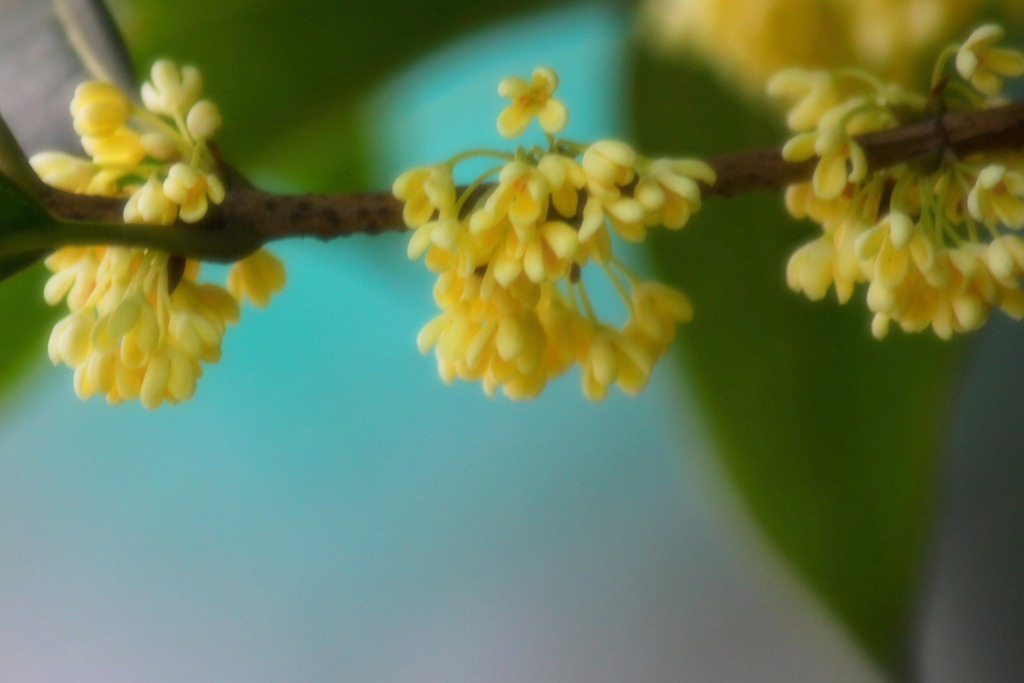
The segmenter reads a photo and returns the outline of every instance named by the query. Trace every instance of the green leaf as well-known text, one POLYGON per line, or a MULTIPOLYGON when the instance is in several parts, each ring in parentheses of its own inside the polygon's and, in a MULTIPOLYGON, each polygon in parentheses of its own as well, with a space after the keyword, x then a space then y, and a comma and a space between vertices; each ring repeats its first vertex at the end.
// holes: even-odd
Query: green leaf
MULTIPOLYGON (((43 303, 42 292, 46 277, 45 268, 29 268, 43 257, 46 253, 30 252, 0 256, 0 319, 5 320, 4 331, 0 336, 0 395, 7 393, 13 385, 13 380, 21 376, 34 360, 44 358, 47 328, 55 317, 53 310, 43 303)), ((6 177, 0 173, 0 235, 42 228, 52 223, 50 216, 6 177)))
MULTIPOLYGON (((42 265, 35 265, 5 280, 0 287, 0 319, 7 321, 4 331, 0 338, 0 398, 9 393, 16 385, 15 380, 20 379, 28 369, 46 357, 46 341, 51 327, 57 316, 56 310, 45 305, 42 296, 43 287, 49 274, 42 265)), ((0 265, 0 269, 7 268, 8 264, 5 259, 0 265)))
POLYGON ((41 260, 46 255, 45 252, 30 252, 28 253, 0 257, 0 284, 4 283, 10 278, 16 275, 41 260))
MULTIPOLYGON (((0 395, 7 393, 13 385, 13 380, 21 376, 30 365, 30 361, 44 357, 45 341, 47 329, 55 317, 54 311, 43 303, 42 292, 46 277, 45 268, 29 268, 45 256, 45 252, 34 252, 0 255, 0 319, 5 320, 4 331, 0 336, 0 395)), ((23 173, 27 165, 4 122, 0 118, 0 238, 20 232, 43 229, 52 224, 54 219, 2 171, 10 170, 15 173, 23 173)), ((25 176, 21 180, 34 185, 34 173, 31 177, 25 176)))
MULTIPOLYGON (((2 118, 0 118, 0 238, 23 232, 45 229, 53 224, 54 220, 28 193, 38 189, 39 181, 33 172, 2 118)), ((0 283, 46 256, 45 252, 34 251, 0 255, 0 283)))
MULTIPOLYGON (((762 530, 880 666, 897 675, 903 671, 926 543, 933 525, 941 418, 958 358, 959 344, 938 341, 929 334, 905 335, 895 330, 884 343, 872 339, 862 291, 843 308, 833 301, 812 303, 788 290, 784 276, 787 256, 817 228, 786 216, 780 192, 710 200, 684 233, 657 234, 649 250, 664 277, 692 296, 697 317, 682 331, 682 376, 695 387, 713 429, 724 466, 762 530)), ((633 117, 639 147, 660 154, 703 155, 778 144, 785 138, 771 117, 730 92, 698 68, 660 63, 640 53, 634 55, 633 117)))

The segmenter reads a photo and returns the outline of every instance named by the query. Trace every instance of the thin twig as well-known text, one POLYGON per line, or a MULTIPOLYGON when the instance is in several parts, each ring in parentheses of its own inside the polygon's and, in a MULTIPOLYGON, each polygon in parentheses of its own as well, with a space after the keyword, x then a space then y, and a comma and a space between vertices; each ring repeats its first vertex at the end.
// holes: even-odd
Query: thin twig
MULTIPOLYGON (((159 243, 148 245, 180 254, 213 260, 235 260, 270 241, 299 237, 312 237, 323 240, 360 234, 374 235, 385 231, 404 230, 401 203, 388 193, 278 195, 249 187, 233 187, 222 204, 199 225, 178 225, 162 228, 159 243)), ((1013 103, 981 111, 952 113, 857 138, 866 154, 870 168, 882 168, 944 150, 962 157, 977 152, 1024 147, 1024 103, 1013 103)), ((725 197, 748 191, 779 188, 810 178, 815 165, 814 159, 799 163, 785 162, 779 149, 764 149, 720 155, 707 160, 717 173, 717 183, 702 187, 703 198, 725 197)), ((41 200, 50 212, 65 219, 81 221, 81 230, 70 239, 76 244, 105 243, 144 245, 147 240, 141 235, 126 235, 125 226, 108 226, 110 230, 101 230, 103 223, 119 224, 122 219, 123 200, 75 195, 48 188, 41 200)), ((146 226, 148 236, 155 233, 153 226, 146 226)), ((67 233, 62 233, 62 243, 67 243, 67 233)), ((35 241, 46 242, 42 235, 35 241)))

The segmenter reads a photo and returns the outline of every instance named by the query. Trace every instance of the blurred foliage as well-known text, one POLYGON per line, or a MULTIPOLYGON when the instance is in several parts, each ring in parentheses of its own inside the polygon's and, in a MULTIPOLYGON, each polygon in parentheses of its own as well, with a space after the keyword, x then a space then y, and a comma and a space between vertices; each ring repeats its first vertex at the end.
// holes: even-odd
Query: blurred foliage
MULTIPOLYGON (((817 227, 788 218, 777 192, 710 201, 684 234, 658 234, 650 249, 663 276, 691 295, 697 311, 694 321, 682 330, 682 374, 693 383, 718 440, 724 465, 763 530, 878 662, 893 672, 901 667, 934 510, 938 467, 939 426, 961 345, 897 332, 881 343, 870 337, 868 313, 862 304, 812 303, 786 289, 784 271, 789 253, 817 227)), ((638 145, 649 152, 705 155, 774 144, 784 136, 771 117, 739 99, 701 68, 660 62, 642 52, 633 55, 633 110, 638 145)))
MULTIPOLYGON (((0 396, 9 392, 15 379, 21 376, 33 358, 43 358, 48 328, 55 318, 55 312, 43 303, 42 292, 47 273, 41 266, 25 270, 42 257, 41 252, 0 256, 0 313, 6 321, 4 332, 0 336, 0 396)), ((49 216, 5 176, 0 173, 0 232, 11 233, 44 228, 50 221, 49 216)))
POLYGON ((0 268, 10 273, 23 271, 5 280, 0 288, 0 314, 7 320, 4 331, 0 337, 0 396, 5 401, 15 382, 32 364, 44 358, 49 329, 58 316, 57 310, 46 306, 42 301, 42 290, 49 273, 43 266, 39 265, 22 270, 35 261, 34 256, 0 260, 0 268))
MULTIPOLYGON (((45 228, 53 222, 50 216, 32 199, 18 187, 4 174, 0 172, 0 234, 11 235, 45 228)), ((0 284, 42 258, 46 254, 39 252, 31 252, 0 255, 0 284)), ((18 307, 19 312, 24 312, 24 307, 18 307)))
MULTIPOLYGON (((33 357, 42 357, 48 327, 56 316, 42 301, 42 290, 47 274, 41 266, 24 271, 44 255, 37 253, 0 256, 0 312, 6 322, 0 338, 0 397, 11 389, 13 381, 22 374, 33 357)), ((4 175, 0 174, 0 232, 13 233, 44 228, 50 221, 49 216, 4 175)))

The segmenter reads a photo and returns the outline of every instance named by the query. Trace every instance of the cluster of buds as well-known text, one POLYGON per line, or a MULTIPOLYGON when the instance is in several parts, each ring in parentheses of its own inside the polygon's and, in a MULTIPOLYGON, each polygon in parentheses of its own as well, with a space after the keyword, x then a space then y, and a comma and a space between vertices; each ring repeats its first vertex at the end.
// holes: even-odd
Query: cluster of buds
POLYGON ((930 96, 911 93, 857 71, 819 72, 791 69, 778 73, 769 83, 769 93, 795 100, 787 121, 796 134, 782 150, 791 162, 818 157, 813 179, 787 188, 786 205, 793 216, 811 218, 822 226, 823 234, 796 250, 787 267, 788 286, 818 301, 833 286, 840 302, 847 301, 860 283, 867 283, 866 302, 873 315, 872 334, 882 339, 893 322, 909 333, 930 328, 942 338, 981 327, 994 307, 1016 318, 1024 317, 1024 295, 1019 284, 1024 272, 1024 240, 1017 233, 1024 225, 1024 154, 1010 150, 959 157, 948 153, 879 170, 870 169, 854 136, 929 117, 946 110, 968 110, 989 107, 1001 91, 1003 78, 1024 75, 1024 54, 995 46, 1004 36, 998 25, 979 27, 963 44, 953 45, 943 52, 935 66, 930 96))
POLYGON ((153 64, 150 81, 142 87, 143 107, 134 103, 127 94, 112 84, 96 81, 84 82, 77 87, 70 107, 75 131, 80 135, 83 149, 90 158, 84 159, 57 152, 45 152, 32 156, 31 163, 42 179, 50 185, 69 192, 108 196, 130 196, 124 211, 125 222, 169 225, 179 219, 187 223, 197 222, 205 216, 209 203, 218 204, 224 199, 224 185, 213 170, 215 163, 208 143, 221 124, 221 117, 215 103, 200 99, 202 80, 198 70, 190 66, 181 68, 166 59, 153 64))
MULTIPOLYGON (((147 409, 191 398, 204 363, 217 362, 226 326, 239 320, 239 305, 245 297, 261 307, 285 284, 284 267, 278 259, 263 249, 231 266, 226 288, 197 281, 200 263, 150 250, 118 247, 92 246, 60 249, 44 261, 52 273, 43 295, 52 306, 65 299, 70 313, 55 325, 48 344, 51 361, 73 367, 75 392, 83 399, 98 393, 112 403, 139 400, 147 409)), ((202 80, 198 70, 161 59, 152 66, 151 80, 141 87, 142 106, 112 84, 92 81, 79 85, 71 104, 72 118, 88 160, 57 152, 38 153, 29 160, 44 182, 67 192, 125 198, 125 223, 163 225, 198 222, 206 216, 210 205, 222 202, 225 192, 209 142, 222 120, 215 104, 201 98, 202 80)))
POLYGON ((613 383, 631 395, 645 387, 653 368, 674 337, 677 324, 692 317, 692 308, 684 294, 656 282, 642 281, 613 254, 613 236, 633 243, 642 240, 651 227, 681 228, 701 204, 699 183, 714 183, 713 169, 698 160, 645 159, 623 142, 607 140, 584 145, 554 138, 567 123, 567 108, 552 95, 559 81, 551 68, 537 68, 530 83, 516 77, 504 80, 498 92, 513 101, 498 117, 498 131, 507 138, 523 133, 535 115, 547 136, 547 147, 520 148, 514 155, 496 151, 465 153, 438 165, 410 169, 395 181, 392 192, 404 203, 404 221, 413 231, 407 251, 411 260, 424 256, 427 267, 439 275, 433 295, 442 312, 422 329, 417 343, 424 354, 434 347, 441 378, 480 381, 489 396, 499 388, 511 399, 536 397, 550 380, 577 364, 581 367, 583 392, 590 400, 602 400, 613 383), (590 265, 603 272, 620 296, 628 313, 622 325, 612 325, 598 317, 583 280, 590 265), (463 188, 456 188, 452 171, 459 162, 476 155, 493 157, 500 162, 463 188))

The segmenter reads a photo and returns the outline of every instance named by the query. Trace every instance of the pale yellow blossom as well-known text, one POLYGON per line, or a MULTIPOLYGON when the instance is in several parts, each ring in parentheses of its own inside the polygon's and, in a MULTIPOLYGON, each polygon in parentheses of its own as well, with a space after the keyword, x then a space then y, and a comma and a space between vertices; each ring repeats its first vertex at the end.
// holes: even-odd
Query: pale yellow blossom
POLYGON ((547 67, 538 67, 533 71, 531 83, 517 77, 510 77, 501 81, 498 87, 499 95, 511 99, 512 103, 505 108, 498 117, 497 124, 499 133, 506 138, 516 137, 524 131, 534 116, 536 116, 544 132, 550 135, 556 134, 564 128, 568 120, 568 110, 562 102, 553 96, 559 82, 555 71, 547 67))
POLYGON ((957 72, 983 94, 992 96, 997 95, 1002 91, 1004 77, 1012 77, 1024 74, 1024 54, 1017 50, 995 47, 1005 36, 1005 32, 999 25, 987 24, 976 29, 961 46, 957 53, 955 63, 957 72))
POLYGON ((209 140, 222 124, 222 119, 217 105, 208 100, 199 100, 188 112, 186 119, 186 126, 189 132, 195 140, 209 140))
POLYGON ((841 103, 841 95, 833 75, 826 71, 790 67, 777 72, 767 81, 766 90, 770 97, 795 101, 787 117, 787 124, 791 130, 801 132, 815 129, 823 116, 841 103))
POLYGON ((163 183, 163 191, 167 198, 179 206, 179 218, 186 223, 196 223, 206 215, 209 202, 220 205, 225 195, 225 188, 216 175, 203 172, 187 164, 179 162, 171 166, 163 183))
POLYGON ((971 216, 976 220, 981 221, 992 227, 1002 224, 1010 228, 1017 229, 1024 227, 1024 175, 1017 171, 1009 170, 1002 164, 994 164, 986 167, 978 174, 977 182, 968 195, 967 204, 971 216))
POLYGON ((432 217, 439 213, 450 214, 454 212, 455 198, 454 182, 449 168, 441 166, 425 166, 411 169, 401 174, 393 183, 392 192, 395 197, 404 202, 403 217, 407 226, 413 228, 418 227, 430 221, 432 217))
POLYGON ((68 192, 79 193, 84 192, 98 172, 98 167, 89 161, 60 152, 43 152, 32 155, 30 163, 36 173, 46 184, 68 192))
MULTIPOLYGON (((226 327, 238 321, 240 300, 244 297, 261 306, 284 285, 284 270, 277 258, 262 250, 232 267, 228 277, 231 292, 216 284, 198 281, 200 263, 150 250, 108 246, 62 248, 44 259, 52 273, 43 290, 44 299, 53 306, 65 300, 70 313, 54 326, 47 349, 51 360, 74 369, 74 391, 82 399, 101 394, 109 402, 138 401, 148 409, 192 398, 205 363, 218 362, 226 327)), ((195 222, 205 217, 210 203, 221 203, 226 189, 215 171, 216 162, 206 142, 222 123, 213 103, 199 100, 202 79, 193 67, 180 68, 165 60, 154 65, 151 82, 143 86, 142 98, 149 112, 141 112, 120 89, 108 84, 93 82, 78 87, 70 109, 88 160, 48 151, 33 156, 31 163, 44 182, 68 191, 124 198, 124 222, 168 226, 176 221, 195 222)))
POLYGON ((95 164, 106 164, 128 168, 136 166, 144 159, 146 152, 141 137, 137 132, 126 127, 122 127, 114 132, 100 136, 83 136, 81 140, 83 149, 92 159, 95 164))
MULTIPOLYGON (((421 329, 416 341, 422 353, 433 351, 443 381, 478 380, 488 396, 500 391, 515 400, 537 396, 550 380, 577 364, 583 369, 583 392, 589 399, 601 400, 613 384, 629 395, 644 388, 658 359, 665 354, 678 325, 692 317, 692 306, 683 294, 665 286, 641 281, 614 255, 612 234, 626 241, 640 241, 654 226, 681 228, 701 205, 701 185, 715 183, 714 169, 695 159, 645 159, 623 141, 605 140, 587 145, 550 139, 548 149, 520 149, 513 155, 487 150, 456 155, 447 165, 409 169, 393 183, 393 195, 404 202, 403 215, 411 234, 407 249, 410 258, 424 257, 426 268, 438 274, 433 297, 441 311, 421 329), (627 311, 625 323, 617 327, 602 321, 592 307, 582 273, 590 265, 610 279, 627 311), (476 155, 507 159, 462 189, 453 186, 453 166, 476 155)), ((498 127, 527 126, 535 106, 551 106, 550 94, 558 81, 542 73, 533 86, 512 78, 502 83, 503 94, 546 93, 548 98, 515 103, 503 113, 498 127)))
POLYGON ((166 225, 173 224, 178 215, 178 206, 166 195, 162 184, 154 177, 150 177, 145 184, 138 188, 131 196, 125 206, 123 213, 125 223, 136 223, 166 225))
POLYGON ((153 112, 173 117, 183 117, 198 99, 202 89, 202 78, 199 70, 191 66, 179 67, 169 60, 162 59, 155 62, 151 69, 151 80, 144 83, 141 90, 142 99, 147 109, 153 112))
POLYGON ((131 102, 121 90, 112 84, 95 81, 88 81, 77 86, 70 107, 75 131, 82 136, 102 136, 109 135, 124 127, 132 110, 131 102))
POLYGON ((662 225, 671 229, 681 228, 687 223, 691 215, 697 212, 701 205, 699 181, 712 185, 716 179, 715 171, 703 162, 687 160, 657 159, 652 161, 638 182, 634 195, 645 211, 645 224, 650 225, 662 225))
POLYGON ((286 274, 282 261, 267 249, 260 249, 244 259, 232 264, 228 274, 226 288, 239 303, 248 298, 257 308, 265 308, 269 303, 271 296, 281 291, 286 283, 286 274))

